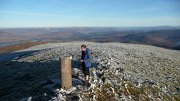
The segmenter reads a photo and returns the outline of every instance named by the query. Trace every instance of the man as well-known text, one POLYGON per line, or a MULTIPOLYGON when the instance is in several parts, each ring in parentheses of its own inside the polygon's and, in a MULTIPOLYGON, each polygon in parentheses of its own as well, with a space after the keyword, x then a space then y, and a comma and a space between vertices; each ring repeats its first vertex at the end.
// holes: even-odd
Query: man
POLYGON ((80 62, 81 62, 82 69, 85 77, 85 86, 88 86, 89 82, 89 69, 91 66, 91 54, 90 49, 85 46, 87 45, 81 45, 82 53, 80 62))

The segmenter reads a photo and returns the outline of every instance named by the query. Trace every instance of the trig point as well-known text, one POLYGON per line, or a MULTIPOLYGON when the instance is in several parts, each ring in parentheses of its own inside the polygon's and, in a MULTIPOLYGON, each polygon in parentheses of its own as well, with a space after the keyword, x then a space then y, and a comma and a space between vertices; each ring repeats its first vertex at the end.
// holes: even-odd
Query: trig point
POLYGON ((59 61, 60 59, 60 77, 61 81, 60 79, 61 84, 61 88, 65 89, 66 90, 70 89, 72 86, 72 76, 71 63, 72 57, 70 56, 63 56, 65 57, 60 57, 59 61))

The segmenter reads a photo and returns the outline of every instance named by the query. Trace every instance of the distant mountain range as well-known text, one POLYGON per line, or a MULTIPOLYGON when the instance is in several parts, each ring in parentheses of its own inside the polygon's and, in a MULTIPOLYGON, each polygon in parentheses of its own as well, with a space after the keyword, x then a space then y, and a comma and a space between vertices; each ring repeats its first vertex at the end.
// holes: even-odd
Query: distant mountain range
POLYGON ((162 26, 158 27, 74 27, 54 28, 1 28, 0 31, 0 46, 5 45, 22 42, 27 41, 44 41, 48 40, 65 41, 70 41, 83 40, 99 42, 115 42, 132 43, 145 44, 168 48, 180 50, 180 27, 162 26))

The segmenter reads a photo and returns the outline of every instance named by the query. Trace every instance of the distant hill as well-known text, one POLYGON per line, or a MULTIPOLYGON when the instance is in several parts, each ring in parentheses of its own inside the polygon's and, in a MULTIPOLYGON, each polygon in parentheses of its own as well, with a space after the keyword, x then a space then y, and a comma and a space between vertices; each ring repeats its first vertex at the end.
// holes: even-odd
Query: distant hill
POLYGON ((180 41, 180 30, 171 30, 167 29, 169 30, 159 30, 155 31, 141 32, 137 34, 131 34, 121 37, 118 38, 120 42, 135 43, 146 44, 158 46, 168 48, 173 48, 177 47, 177 45, 180 41))
POLYGON ((99 42, 117 42, 132 43, 145 44, 157 46, 166 48, 177 49, 179 50, 180 44, 180 27, 161 26, 159 27, 79 27, 59 28, 14 28, 0 29, 0 45, 4 44, 17 42, 30 41, 35 41, 33 40, 40 41, 51 40, 64 41, 68 41, 83 40, 99 42))

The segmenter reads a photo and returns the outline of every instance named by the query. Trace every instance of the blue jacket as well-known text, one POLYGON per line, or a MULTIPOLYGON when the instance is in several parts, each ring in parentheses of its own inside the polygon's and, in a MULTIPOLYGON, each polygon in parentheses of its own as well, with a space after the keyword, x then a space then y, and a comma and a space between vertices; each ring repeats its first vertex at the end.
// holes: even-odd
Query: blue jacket
POLYGON ((82 55, 81 58, 84 62, 86 66, 86 68, 90 68, 91 66, 91 53, 89 48, 86 48, 84 59, 83 59, 82 55))

